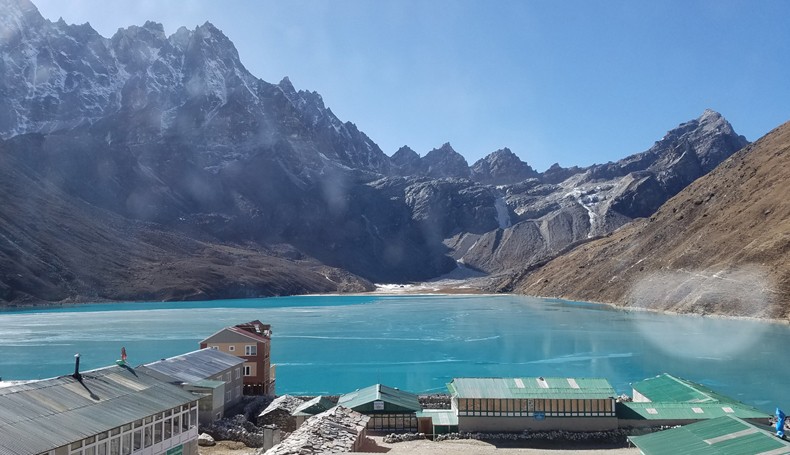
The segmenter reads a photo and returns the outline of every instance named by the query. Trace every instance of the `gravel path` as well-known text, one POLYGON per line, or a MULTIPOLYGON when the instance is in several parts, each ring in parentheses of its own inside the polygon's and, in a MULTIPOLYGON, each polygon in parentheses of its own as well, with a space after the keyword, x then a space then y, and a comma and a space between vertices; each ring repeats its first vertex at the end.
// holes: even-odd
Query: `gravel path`
MULTIPOLYGON (((639 455, 639 450, 635 448, 625 448, 607 447, 591 444, 573 444, 554 442, 530 441, 531 446, 516 446, 512 444, 497 446, 491 443, 474 440, 455 440, 436 442, 425 440, 405 442, 390 444, 383 443, 381 437, 368 437, 363 449, 367 451, 359 453, 366 454, 387 453, 391 455, 448 455, 452 454, 463 455, 484 455, 488 454, 503 455, 603 455, 639 455)), ((199 451, 200 455, 253 455, 255 450, 246 447, 240 443, 222 441, 213 447, 201 447, 199 451)))

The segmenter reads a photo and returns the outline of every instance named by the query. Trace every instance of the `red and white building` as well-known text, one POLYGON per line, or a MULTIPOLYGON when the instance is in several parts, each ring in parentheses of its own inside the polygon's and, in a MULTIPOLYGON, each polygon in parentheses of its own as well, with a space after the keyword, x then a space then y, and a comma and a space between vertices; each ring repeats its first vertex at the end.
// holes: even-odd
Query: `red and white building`
POLYGON ((216 349, 244 359, 243 370, 243 394, 248 395, 275 395, 275 376, 270 357, 271 335, 271 325, 261 323, 258 319, 222 329, 200 342, 200 348, 216 349))

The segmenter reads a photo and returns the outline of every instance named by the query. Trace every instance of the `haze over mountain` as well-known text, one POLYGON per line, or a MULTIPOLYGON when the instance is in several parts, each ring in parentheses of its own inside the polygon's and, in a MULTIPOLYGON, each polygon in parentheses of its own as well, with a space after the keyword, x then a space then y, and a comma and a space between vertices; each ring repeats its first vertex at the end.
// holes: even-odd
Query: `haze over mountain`
POLYGON ((460 265, 493 275, 531 266, 596 237, 607 235, 635 218, 650 216, 668 199, 748 143, 720 114, 710 110, 670 131, 650 149, 615 162, 582 168, 555 166, 540 174, 506 148, 495 152, 471 165, 447 143, 421 156, 405 146, 390 157, 352 123, 339 120, 315 92, 296 90, 287 77, 275 85, 258 79, 244 68, 231 41, 210 23, 166 37, 161 25, 152 22, 119 30, 112 38, 104 38, 88 26, 46 21, 28 0, 0 0, 0 23, 7 31, 0 42, 0 131, 4 184, 0 198, 17 202, 0 205, 1 299, 6 302, 212 298, 370 289, 370 282, 406 282, 439 277, 460 265), (85 250, 102 259, 90 261, 85 250))

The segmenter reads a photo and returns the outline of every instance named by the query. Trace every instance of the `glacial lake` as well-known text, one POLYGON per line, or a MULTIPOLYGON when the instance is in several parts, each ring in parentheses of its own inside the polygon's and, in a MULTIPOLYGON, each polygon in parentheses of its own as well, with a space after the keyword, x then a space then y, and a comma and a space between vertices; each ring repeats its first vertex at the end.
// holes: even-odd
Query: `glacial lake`
POLYGON ((95 304, 43 309, 0 312, 0 376, 3 380, 45 378, 72 373, 75 353, 81 353, 81 370, 107 366, 119 358, 121 346, 125 347, 133 366, 198 349, 198 341, 226 326, 255 319, 272 325, 272 363, 276 363, 277 394, 340 394, 379 382, 413 392, 446 392, 445 386, 453 377, 526 376, 607 377, 618 393, 631 393, 630 383, 666 372, 704 384, 720 392, 772 413, 775 406, 790 408, 788 347, 790 343, 790 327, 782 324, 625 311, 601 305, 508 295, 442 296, 365 296, 309 296, 200 302, 95 304))

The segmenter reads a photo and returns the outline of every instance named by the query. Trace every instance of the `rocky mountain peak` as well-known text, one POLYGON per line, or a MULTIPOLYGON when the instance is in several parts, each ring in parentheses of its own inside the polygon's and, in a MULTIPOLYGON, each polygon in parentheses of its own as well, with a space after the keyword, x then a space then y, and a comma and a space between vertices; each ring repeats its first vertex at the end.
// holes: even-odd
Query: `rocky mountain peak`
POLYGON ((291 92, 295 93, 296 92, 295 88, 287 75, 281 79, 281 80, 277 85, 285 92, 291 92))
MULTIPOLYGON (((687 159, 697 162, 703 173, 709 172, 730 155, 749 143, 745 137, 736 134, 729 122, 719 113, 707 108, 697 119, 686 122, 671 130, 659 141, 644 154, 654 156, 653 161, 648 167, 652 169, 669 167, 685 154, 687 159)), ((689 183, 689 181, 683 184, 677 191, 689 183)))
POLYGON ((423 167, 427 176, 435 178, 445 178, 449 177, 466 178, 470 178, 470 172, 468 163, 464 157, 453 149, 449 142, 444 144, 439 149, 433 149, 427 153, 423 159, 423 167))
POLYGON ((181 26, 168 39, 172 46, 182 52, 185 50, 190 40, 192 35, 192 31, 183 26, 181 26))
POLYGON ((457 154, 457 153, 449 142, 445 142, 440 148, 431 150, 430 154, 432 152, 436 153, 453 154, 457 154))
POLYGON ((412 149, 408 146, 404 145, 397 150, 391 157, 392 163, 398 165, 402 165, 419 162, 420 156, 412 149))
POLYGON ((538 173, 508 148, 504 148, 498 150, 479 160, 471 166, 471 171, 472 179, 481 183, 498 185, 518 183, 527 179, 539 177, 538 173))
POLYGON ((390 160, 393 166, 393 172, 397 175, 408 176, 415 175, 419 175, 421 171, 421 158, 414 150, 405 145, 400 148, 391 156, 390 160))
POLYGON ((241 67, 241 64, 237 49, 231 40, 219 29, 215 27, 212 23, 208 21, 195 29, 192 45, 196 45, 209 55, 224 60, 231 60, 235 62, 241 67))
POLYGON ((706 109, 703 113, 697 120, 699 126, 705 131, 709 133, 717 132, 723 134, 734 134, 734 131, 730 123, 719 113, 710 109, 706 109))

